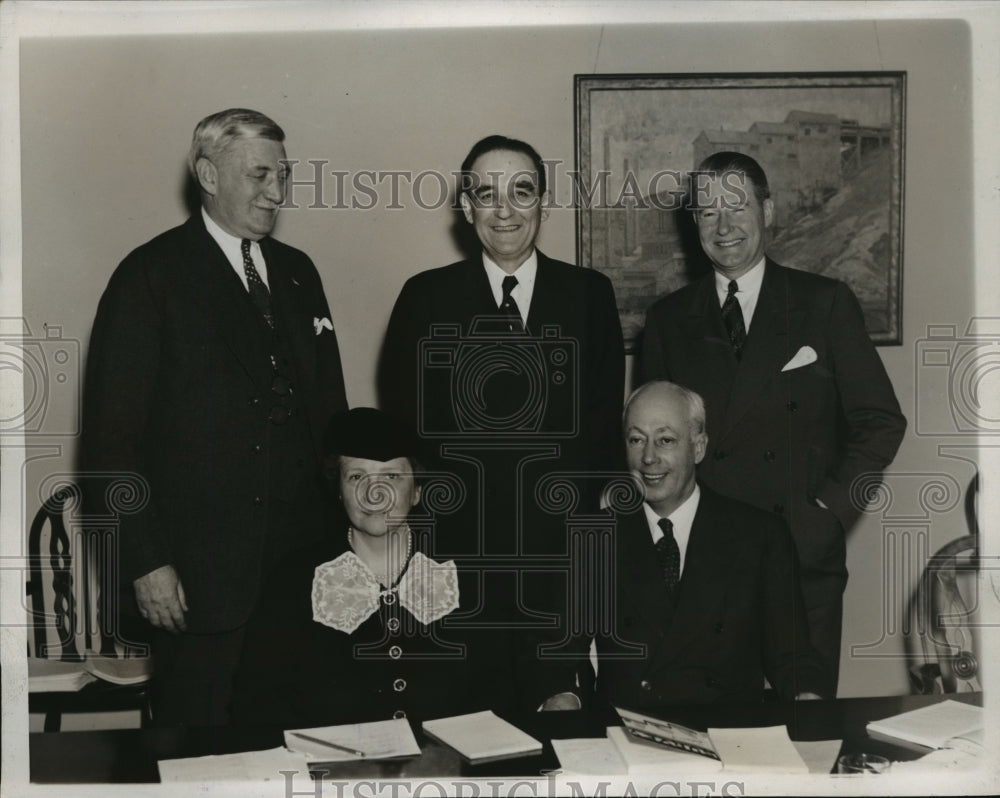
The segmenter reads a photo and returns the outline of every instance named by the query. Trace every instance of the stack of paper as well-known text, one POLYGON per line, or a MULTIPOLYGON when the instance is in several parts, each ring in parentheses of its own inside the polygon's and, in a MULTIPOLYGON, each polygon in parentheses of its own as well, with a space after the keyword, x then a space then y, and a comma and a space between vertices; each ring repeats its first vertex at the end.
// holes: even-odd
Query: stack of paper
POLYGON ((423 722, 422 727, 425 733, 452 748, 472 763, 480 763, 515 757, 541 754, 542 743, 496 715, 491 710, 476 713, 433 720, 423 722))
POLYGON ((304 755, 310 763, 347 761, 365 759, 382 759, 418 756, 421 752, 406 718, 382 721, 284 731, 284 737, 287 750, 304 755))
POLYGON ((607 734, 625 764, 626 772, 631 775, 653 775, 675 773, 712 773, 722 770, 722 762, 718 759, 666 746, 632 736, 623 727, 608 727, 607 734))
POLYGON ((56 660, 28 658, 29 692, 35 693, 50 692, 77 691, 87 684, 96 681, 96 677, 84 670, 83 663, 67 662, 56 660))
POLYGON ((982 708, 951 700, 948 700, 881 720, 868 722, 867 729, 870 735, 877 737, 881 736, 913 743, 932 748, 943 748, 950 739, 964 736, 982 729, 984 724, 982 708))
MULTIPOLYGON (((655 773, 668 769, 689 767, 704 773, 722 769, 739 772, 808 773, 810 769, 790 739, 785 726, 754 728, 711 729, 702 732, 668 721, 617 708, 625 728, 609 728, 608 736, 616 746, 630 773, 655 773)), ((823 747, 823 760, 834 746, 839 750, 839 741, 823 747)), ((827 764, 825 772, 829 772, 831 765, 827 764)))

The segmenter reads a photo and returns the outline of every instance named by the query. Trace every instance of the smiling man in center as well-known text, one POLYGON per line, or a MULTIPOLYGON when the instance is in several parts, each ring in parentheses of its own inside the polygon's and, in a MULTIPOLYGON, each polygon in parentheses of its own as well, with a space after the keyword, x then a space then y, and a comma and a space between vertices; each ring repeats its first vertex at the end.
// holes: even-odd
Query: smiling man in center
POLYGON ((547 257, 535 245, 548 214, 549 198, 544 163, 535 149, 523 141, 494 134, 476 142, 462 163, 457 196, 463 221, 477 234, 477 246, 466 260, 415 274, 402 288, 388 324, 380 371, 381 406, 420 432, 422 458, 430 467, 453 476, 465 489, 461 507, 438 517, 439 541, 451 541, 447 554, 474 558, 483 570, 483 622, 538 626, 538 612, 564 615, 567 587, 555 588, 560 568, 565 575, 569 549, 565 515, 546 505, 546 484, 564 477, 576 485, 581 506, 597 510, 601 475, 613 470, 619 455, 617 423, 624 396, 624 345, 613 288, 606 275, 547 257))

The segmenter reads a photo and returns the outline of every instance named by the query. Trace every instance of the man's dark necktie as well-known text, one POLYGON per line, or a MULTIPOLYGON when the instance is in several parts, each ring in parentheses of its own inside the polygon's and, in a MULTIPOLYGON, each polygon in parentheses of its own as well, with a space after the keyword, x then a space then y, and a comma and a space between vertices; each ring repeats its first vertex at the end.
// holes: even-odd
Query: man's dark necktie
POLYGON ((251 299, 263 316, 269 327, 273 329, 274 323, 269 290, 263 281, 253 262, 250 252, 251 240, 242 238, 241 245, 241 250, 248 289, 251 299))
POLYGON ((737 360, 740 360, 746 337, 746 330, 741 307, 736 296, 738 289, 737 281, 729 281, 728 290, 728 295, 721 309, 723 319, 725 323, 729 339, 737 360))
POLYGON ((511 293, 518 284, 517 278, 512 275, 507 275, 502 282, 503 297, 499 309, 503 314, 509 317, 508 325, 510 332, 524 332, 524 327, 519 308, 511 293))
POLYGON ((673 599, 675 595, 680 576, 680 553, 678 544, 673 534, 673 523, 667 518, 662 518, 657 522, 664 536, 656 542, 655 546, 659 565, 669 592, 673 599))

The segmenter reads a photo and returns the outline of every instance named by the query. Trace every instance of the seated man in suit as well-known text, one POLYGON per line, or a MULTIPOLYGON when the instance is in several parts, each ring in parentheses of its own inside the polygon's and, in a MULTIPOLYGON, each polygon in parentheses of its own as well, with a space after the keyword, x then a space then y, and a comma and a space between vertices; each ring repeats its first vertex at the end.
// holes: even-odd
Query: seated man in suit
POLYGON ((645 500, 640 510, 616 518, 613 633, 597 636, 598 669, 597 694, 600 700, 642 711, 654 711, 669 705, 726 701, 761 701, 765 677, 782 699, 823 697, 829 693, 829 676, 818 654, 809 643, 794 546, 784 519, 714 493, 696 482, 695 465, 704 457, 707 441, 704 404, 697 394, 667 381, 653 381, 637 389, 626 401, 623 425, 629 471, 643 488, 645 500))

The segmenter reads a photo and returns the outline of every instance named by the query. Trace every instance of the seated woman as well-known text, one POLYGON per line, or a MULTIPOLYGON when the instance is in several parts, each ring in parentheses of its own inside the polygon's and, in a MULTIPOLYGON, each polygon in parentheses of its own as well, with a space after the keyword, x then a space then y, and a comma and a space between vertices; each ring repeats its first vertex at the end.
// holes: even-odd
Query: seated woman
MULTIPOLYGON (((264 589, 248 627, 236 684, 233 711, 234 722, 271 724, 291 728, 406 717, 418 720, 491 708, 504 713, 516 705, 514 647, 507 633, 489 628, 481 630, 449 627, 447 619, 461 609, 475 608, 475 583, 459 573, 453 561, 437 563, 427 555, 429 534, 417 535, 407 521, 420 500, 415 437, 383 413, 371 408, 358 408, 334 416, 325 438, 325 474, 346 512, 346 522, 334 526, 326 542, 297 552, 277 568, 264 589)), ((528 700, 545 699, 543 684, 527 686, 528 700)))

